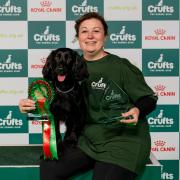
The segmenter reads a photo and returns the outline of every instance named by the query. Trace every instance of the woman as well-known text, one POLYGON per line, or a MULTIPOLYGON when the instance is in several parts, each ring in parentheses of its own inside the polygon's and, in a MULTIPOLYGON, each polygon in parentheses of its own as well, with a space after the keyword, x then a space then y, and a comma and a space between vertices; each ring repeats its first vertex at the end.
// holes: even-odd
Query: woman
MULTIPOLYGON (((67 147, 61 156, 58 161, 46 161, 42 160, 40 166, 41 180, 64 180, 79 172, 85 171, 89 169, 93 168, 93 180, 105 179, 110 180, 133 180, 142 170, 145 166, 149 158, 151 143, 148 124, 145 117, 156 108, 157 98, 152 90, 146 83, 141 72, 127 60, 104 51, 104 44, 106 40, 108 32, 108 27, 104 19, 99 14, 91 12, 84 15, 76 21, 75 28, 80 47, 83 52, 83 57, 87 64, 90 76, 86 84, 87 92, 87 108, 88 106, 87 122, 83 132, 78 141, 77 147, 67 147)), ((34 102, 30 100, 27 101, 21 100, 19 106, 22 113, 34 109, 34 102)))

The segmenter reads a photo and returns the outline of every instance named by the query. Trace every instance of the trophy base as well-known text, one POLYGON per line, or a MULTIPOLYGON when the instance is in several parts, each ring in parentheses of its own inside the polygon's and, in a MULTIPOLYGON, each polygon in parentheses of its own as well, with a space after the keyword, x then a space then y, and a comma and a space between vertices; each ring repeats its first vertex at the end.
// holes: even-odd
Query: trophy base
POLYGON ((27 118, 27 120, 34 121, 34 120, 41 121, 48 121, 49 119, 47 115, 45 114, 43 115, 31 113, 28 113, 27 118))

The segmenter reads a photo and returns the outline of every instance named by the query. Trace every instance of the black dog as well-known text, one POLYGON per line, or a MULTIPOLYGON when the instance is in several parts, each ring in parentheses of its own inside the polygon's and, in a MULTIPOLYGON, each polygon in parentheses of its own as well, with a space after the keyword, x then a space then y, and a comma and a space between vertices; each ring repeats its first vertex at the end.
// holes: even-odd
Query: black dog
POLYGON ((59 131, 59 121, 65 122, 66 128, 64 139, 64 143, 72 144, 73 145, 77 143, 78 136, 79 136, 85 123, 86 109, 82 87, 83 83, 88 77, 88 72, 86 66, 86 64, 76 51, 68 48, 59 48, 59 49, 52 51, 48 57, 42 72, 44 78, 49 81, 52 81, 55 91, 55 98, 50 106, 50 112, 54 115, 56 126, 57 131, 59 131))

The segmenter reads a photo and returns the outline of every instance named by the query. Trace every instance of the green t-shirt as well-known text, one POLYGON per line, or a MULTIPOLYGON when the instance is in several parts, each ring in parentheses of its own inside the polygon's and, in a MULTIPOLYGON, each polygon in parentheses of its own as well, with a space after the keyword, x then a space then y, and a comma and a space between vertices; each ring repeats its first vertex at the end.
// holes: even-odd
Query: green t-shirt
POLYGON ((116 119, 120 117, 122 112, 128 111, 140 97, 154 95, 154 93, 151 88, 147 85, 141 72, 138 68, 133 65, 127 60, 111 54, 110 54, 97 61, 87 61, 87 65, 90 76, 87 82, 87 88, 88 92, 87 99, 87 105, 88 109, 87 118, 87 124, 82 134, 79 139, 79 147, 94 159, 117 164, 134 172, 138 173, 145 164, 148 159, 150 150, 150 138, 148 125, 146 121, 141 121, 135 126, 130 126, 119 124, 111 125, 118 120, 116 119))

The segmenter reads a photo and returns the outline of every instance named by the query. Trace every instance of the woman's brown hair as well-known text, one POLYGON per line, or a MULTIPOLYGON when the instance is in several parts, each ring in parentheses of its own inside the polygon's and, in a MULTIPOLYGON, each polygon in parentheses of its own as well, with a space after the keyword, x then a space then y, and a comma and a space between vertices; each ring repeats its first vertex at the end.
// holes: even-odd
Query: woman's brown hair
POLYGON ((104 30, 104 35, 107 36, 108 32, 108 26, 105 20, 102 16, 95 12, 90 12, 85 14, 75 21, 75 25, 76 35, 74 36, 78 37, 80 24, 84 21, 90 19, 94 18, 98 20, 102 23, 104 30))

